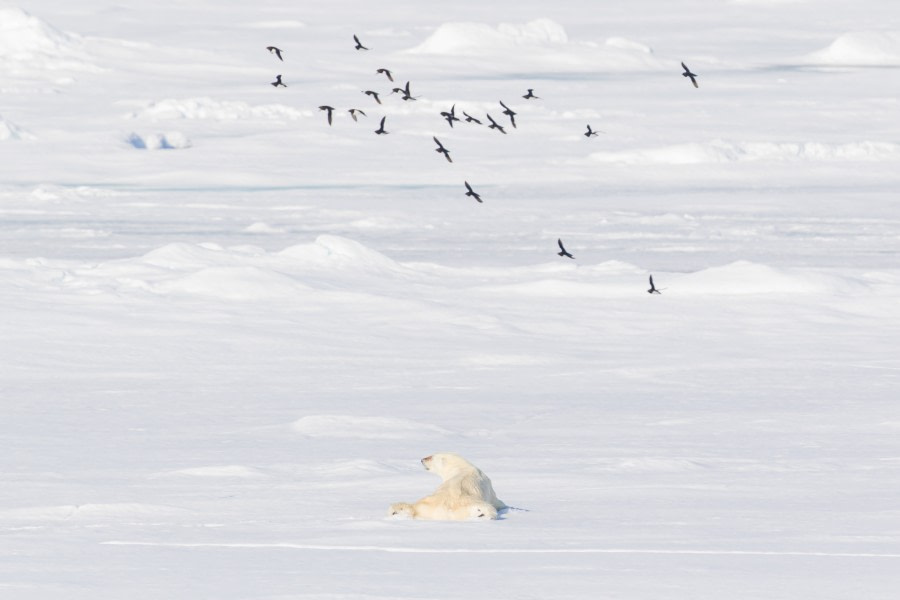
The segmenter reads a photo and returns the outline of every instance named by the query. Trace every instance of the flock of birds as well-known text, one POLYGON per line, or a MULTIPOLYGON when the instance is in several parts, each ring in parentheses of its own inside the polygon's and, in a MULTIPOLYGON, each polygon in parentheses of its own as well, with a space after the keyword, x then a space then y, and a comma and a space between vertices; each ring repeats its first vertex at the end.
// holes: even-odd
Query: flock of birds
MULTIPOLYGON (((412 95, 409 80, 404 87, 393 87, 391 94, 399 94, 402 101, 414 101, 418 99, 412 95)), ((447 111, 440 112, 440 116, 446 120, 452 129, 455 122, 461 122, 461 118, 456 117, 455 104, 447 111)), ((502 113, 508 117, 509 123, 513 128, 517 127, 515 119, 516 113, 500 99, 499 103, 502 108, 502 113)), ((449 151, 436 136, 432 136, 437 147, 435 151, 443 155, 449 163, 453 162, 449 151)), ((489 122, 488 128, 497 130, 504 135, 507 133, 503 125, 499 124, 490 114, 485 113, 485 117, 489 122)), ((480 203, 484 203, 481 197, 472 187, 468 181, 464 181, 465 195, 473 198, 480 203)), ((682 61, 683 77, 689 78, 695 88, 699 88, 697 77, 682 61)), ((335 107, 328 105, 320 105, 319 110, 325 112, 328 125, 332 126, 335 107)), ((379 105, 383 105, 379 92, 372 90, 363 90, 363 94, 373 99, 379 105)), ((395 82, 392 71, 386 68, 378 68, 375 74, 384 75, 391 84, 395 82)), ((368 116, 362 109, 350 108, 347 112, 356 123, 359 116, 368 116)), ((558 239, 559 256, 574 259, 573 255, 566 250, 561 239, 558 239)), ((373 132, 378 135, 384 135, 389 133, 385 128, 386 116, 382 116, 379 127, 373 132)), ((462 111, 465 122, 483 126, 482 121, 462 111)), ((362 44, 358 36, 354 33, 355 50, 368 52, 369 48, 362 44)), ((589 123, 583 135, 587 138, 596 137, 602 130, 593 130, 589 123)), ((267 50, 283 62, 282 50, 275 46, 268 46, 267 50)), ((526 100, 540 100, 534 93, 534 88, 528 88, 522 98, 526 100)), ((651 274, 649 278, 650 288, 646 291, 650 294, 661 294, 660 290, 656 288, 651 274)), ((288 86, 282 81, 282 75, 278 74, 271 84, 275 88, 288 86)))

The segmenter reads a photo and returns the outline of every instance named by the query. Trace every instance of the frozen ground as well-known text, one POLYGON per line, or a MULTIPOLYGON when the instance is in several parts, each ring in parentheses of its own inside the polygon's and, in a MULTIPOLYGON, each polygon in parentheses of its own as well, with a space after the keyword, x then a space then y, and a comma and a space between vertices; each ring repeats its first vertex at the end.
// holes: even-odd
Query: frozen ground
POLYGON ((628 600, 893 599, 900 584, 900 204, 899 37, 895 2, 616 2, 586 10, 583 3, 362 3, 130 2, 44 0, 0 5, 0 151, 4 166, 0 197, 0 444, 0 596, 17 599, 184 598, 604 598, 628 600), (501 499, 520 508, 491 523, 438 523, 388 520, 387 504, 424 496, 438 483, 417 461, 436 451, 458 451, 488 472, 501 499), (519 113, 507 136, 462 122, 450 129, 437 113, 451 108, 508 123, 497 102, 502 99, 519 113), (420 100, 403 103, 375 68, 388 67, 420 100), (699 90, 679 75, 682 60, 699 74, 699 90), (434 152, 433 134, 452 151, 453 165, 434 152), (463 180, 483 195, 483 205, 464 195, 463 180), (577 260, 555 255, 559 237, 577 260), (271 43, 284 49, 284 63, 264 50, 271 43), (589 140, 581 135, 588 123, 605 133, 589 140), (337 107, 329 128, 319 104, 337 107), (646 294, 650 272, 663 294, 646 294), (355 32, 372 50, 353 50, 355 32), (382 115, 390 135, 373 135, 382 115), (382 92, 381 107, 360 92, 382 92), (268 86, 280 72, 288 88, 268 86), (350 106, 369 113, 353 123, 350 106), (528 87, 542 100, 521 100, 528 87))

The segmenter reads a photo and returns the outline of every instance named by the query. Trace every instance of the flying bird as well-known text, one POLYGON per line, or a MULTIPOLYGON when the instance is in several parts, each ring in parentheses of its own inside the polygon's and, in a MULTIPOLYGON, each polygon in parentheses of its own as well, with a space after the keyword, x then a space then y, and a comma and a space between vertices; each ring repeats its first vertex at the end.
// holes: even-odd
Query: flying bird
POLYGON ((527 89, 527 94, 522 96, 525 99, 540 99, 540 98, 533 94, 533 90, 534 89, 531 88, 527 89))
POLYGON ((282 77, 279 73, 276 77, 276 81, 271 83, 272 86, 276 87, 276 88, 280 86, 283 87, 287 87, 282 81, 282 77))
POLYGON ((460 119, 455 116, 455 104, 451 107, 451 111, 447 112, 441 112, 440 115, 444 117, 452 128, 454 121, 460 121, 460 119))
POLYGON ((375 133, 380 135, 382 134, 386 134, 390 133, 388 132, 384 129, 385 121, 386 117, 382 117, 381 121, 380 122, 380 126, 378 130, 375 130, 375 133))
POLYGON ((389 81, 393 82, 394 80, 391 71, 387 69, 383 68, 376 69, 376 73, 383 74, 387 77, 389 81))
POLYGON ((474 191, 470 184, 466 181, 464 181, 465 186, 468 191, 464 195, 472 197, 481 204, 483 202, 479 194, 474 191))
POLYGON ((356 34, 355 35, 354 33, 353 38, 356 43, 355 49, 358 50, 368 50, 370 49, 364 46, 363 46, 356 34))
POLYGON ((352 108, 348 110, 348 111, 355 122, 358 120, 357 115, 358 114, 360 114, 364 116, 367 116, 365 112, 359 109, 352 108))
POLYGON ((400 91, 403 95, 402 99, 405 101, 414 100, 418 99, 411 95, 410 88, 410 83, 411 82, 407 81, 404 89, 397 88, 393 91, 400 91))
POLYGON ((463 110, 463 114, 466 118, 466 122, 470 122, 469 123, 473 122, 479 125, 483 124, 482 123, 481 121, 464 112, 463 110))
POLYGON ((572 259, 576 258, 568 252, 564 247, 562 242, 561 239, 558 239, 558 245, 561 251, 557 254, 560 256, 565 256, 571 259, 572 259))
POLYGON ((448 162, 453 162, 450 157, 449 152, 434 135, 433 138, 438 147, 435 151, 444 155, 448 162))
POLYGON ((515 118, 514 118, 517 113, 514 112, 501 101, 499 102, 504 109, 503 114, 508 115, 511 121, 512 127, 516 128, 515 118))
POLYGON ((506 134, 506 133, 502 126, 501 126, 494 121, 492 117, 488 114, 486 114, 487 118, 491 123, 491 125, 489 125, 489 129, 498 129, 501 133, 506 134))
POLYGON ((596 131, 592 130, 590 125, 588 123, 587 127, 587 131, 583 134, 586 137, 594 137, 598 135, 598 131, 596 131))
POLYGON ((685 71, 682 73, 683 77, 689 77, 695 88, 700 88, 696 79, 697 75, 691 72, 689 68, 686 66, 684 62, 681 62, 681 65, 685 71))
POLYGON ((382 104, 382 103, 377 92, 369 90, 367 90, 363 92, 363 93, 373 98, 378 104, 382 104))
POLYGON ((270 53, 274 53, 278 58, 279 60, 283 61, 283 60, 280 49, 274 46, 268 46, 267 49, 270 53))
POLYGON ((334 108, 330 106, 326 105, 321 105, 323 106, 319 106, 319 110, 322 110, 327 112, 327 116, 328 124, 331 125, 332 123, 332 115, 334 108))
POLYGON ((652 273, 649 278, 650 288, 650 289, 646 291, 650 294, 656 293, 657 294, 662 294, 660 293, 662 292, 655 288, 654 282, 653 280, 652 273))

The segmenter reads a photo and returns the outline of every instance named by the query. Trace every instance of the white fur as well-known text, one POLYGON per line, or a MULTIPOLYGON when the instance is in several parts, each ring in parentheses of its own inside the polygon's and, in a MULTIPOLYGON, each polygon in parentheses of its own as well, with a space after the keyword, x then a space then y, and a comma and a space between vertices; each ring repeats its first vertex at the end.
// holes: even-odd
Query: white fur
POLYGON ((388 512, 393 516, 418 519, 444 520, 497 519, 498 511, 507 506, 497 498, 489 478, 479 469, 459 455, 451 453, 438 453, 422 459, 422 463, 425 468, 441 477, 442 482, 434 492, 412 504, 406 503, 393 503, 388 512))

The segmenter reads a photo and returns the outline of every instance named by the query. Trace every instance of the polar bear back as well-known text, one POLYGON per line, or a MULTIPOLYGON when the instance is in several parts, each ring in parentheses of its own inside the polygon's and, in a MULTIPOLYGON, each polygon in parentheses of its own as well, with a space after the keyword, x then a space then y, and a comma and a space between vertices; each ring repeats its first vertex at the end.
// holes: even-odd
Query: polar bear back
POLYGON ((505 503, 498 499, 489 478, 477 467, 462 457, 454 453, 438 453, 421 460, 425 468, 441 477, 443 482, 432 495, 445 499, 450 504, 456 505, 473 501, 480 501, 488 503, 498 510, 506 507, 505 503))

